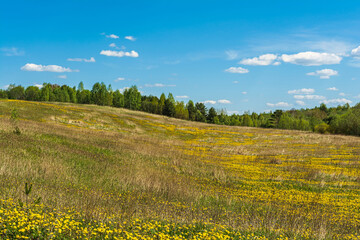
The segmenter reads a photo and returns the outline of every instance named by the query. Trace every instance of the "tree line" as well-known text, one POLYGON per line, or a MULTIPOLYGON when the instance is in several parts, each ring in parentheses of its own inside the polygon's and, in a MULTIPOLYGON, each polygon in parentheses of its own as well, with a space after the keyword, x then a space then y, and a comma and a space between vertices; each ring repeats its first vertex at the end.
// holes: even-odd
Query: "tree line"
POLYGON ((0 98, 25 100, 34 101, 59 102, 67 102, 83 104, 95 104, 103 106, 110 106, 135 110, 187 120, 224 125, 258 127, 268 128, 291 129, 324 133, 328 133, 352 135, 360 136, 360 103, 351 108, 348 104, 328 108, 324 103, 317 107, 297 110, 295 109, 285 111, 281 110, 277 110, 269 113, 249 113, 228 115, 225 110, 217 110, 213 107, 208 109, 203 103, 199 102, 195 103, 190 99, 186 104, 182 101, 176 101, 170 92, 167 97, 163 92, 159 98, 151 95, 141 95, 136 85, 122 91, 112 89, 111 85, 107 86, 103 83, 95 83, 90 91, 85 89, 83 82, 80 82, 77 88, 64 85, 60 86, 56 84, 44 83, 42 87, 30 86, 25 89, 23 86, 11 84, 6 90, 0 90, 0 98))

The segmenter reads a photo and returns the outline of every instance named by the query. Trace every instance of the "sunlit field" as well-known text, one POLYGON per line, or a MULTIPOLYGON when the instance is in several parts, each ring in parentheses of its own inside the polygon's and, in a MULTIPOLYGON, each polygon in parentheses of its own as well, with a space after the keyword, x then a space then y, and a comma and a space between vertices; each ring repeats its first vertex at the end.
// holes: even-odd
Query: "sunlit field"
POLYGON ((71 239, 76 238, 87 239, 360 239, 360 137, 315 134, 308 132, 212 125, 181 120, 122 109, 87 105, 0 100, 0 239, 71 239), (25 193, 25 183, 33 187, 29 194, 25 193), (10 118, 15 108, 18 115, 16 120, 10 118))

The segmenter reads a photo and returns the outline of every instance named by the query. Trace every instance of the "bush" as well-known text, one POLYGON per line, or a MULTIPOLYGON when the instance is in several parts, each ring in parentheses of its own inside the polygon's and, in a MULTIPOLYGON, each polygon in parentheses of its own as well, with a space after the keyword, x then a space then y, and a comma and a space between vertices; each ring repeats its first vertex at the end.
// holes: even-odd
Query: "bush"
POLYGON ((321 123, 319 124, 314 127, 314 131, 322 134, 329 133, 330 126, 328 124, 324 123, 321 123))

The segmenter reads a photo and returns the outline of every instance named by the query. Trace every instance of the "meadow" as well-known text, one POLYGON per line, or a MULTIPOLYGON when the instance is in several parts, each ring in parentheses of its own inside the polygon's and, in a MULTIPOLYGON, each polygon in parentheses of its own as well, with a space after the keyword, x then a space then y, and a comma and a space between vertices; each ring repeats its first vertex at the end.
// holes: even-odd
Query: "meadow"
POLYGON ((62 103, 35 102, 16 100, 0 100, 0 238, 7 239, 229 239, 360 239, 360 138, 340 135, 323 135, 301 131, 222 126, 181 120, 158 115, 118 108, 62 103), (26 182, 33 187, 29 196, 23 192, 26 182), (12 118, 15 109, 17 119, 12 118))

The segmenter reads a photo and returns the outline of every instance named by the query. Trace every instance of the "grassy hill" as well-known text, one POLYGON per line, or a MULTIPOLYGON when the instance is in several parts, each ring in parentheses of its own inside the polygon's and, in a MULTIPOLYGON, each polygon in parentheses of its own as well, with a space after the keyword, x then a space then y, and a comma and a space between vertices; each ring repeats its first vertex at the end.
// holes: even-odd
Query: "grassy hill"
POLYGON ((360 239, 360 137, 321 135, 307 132, 211 125, 180 120, 117 108, 59 103, 31 102, 15 100, 0 100, 0 238, 39 238, 138 239, 324 239, 360 239), (27 196, 24 191, 25 183, 32 184, 32 192, 27 196), (14 108, 19 117, 11 119, 14 108), (20 131, 19 135, 13 132, 16 126, 20 131), (40 204, 33 202, 41 196, 40 204))

